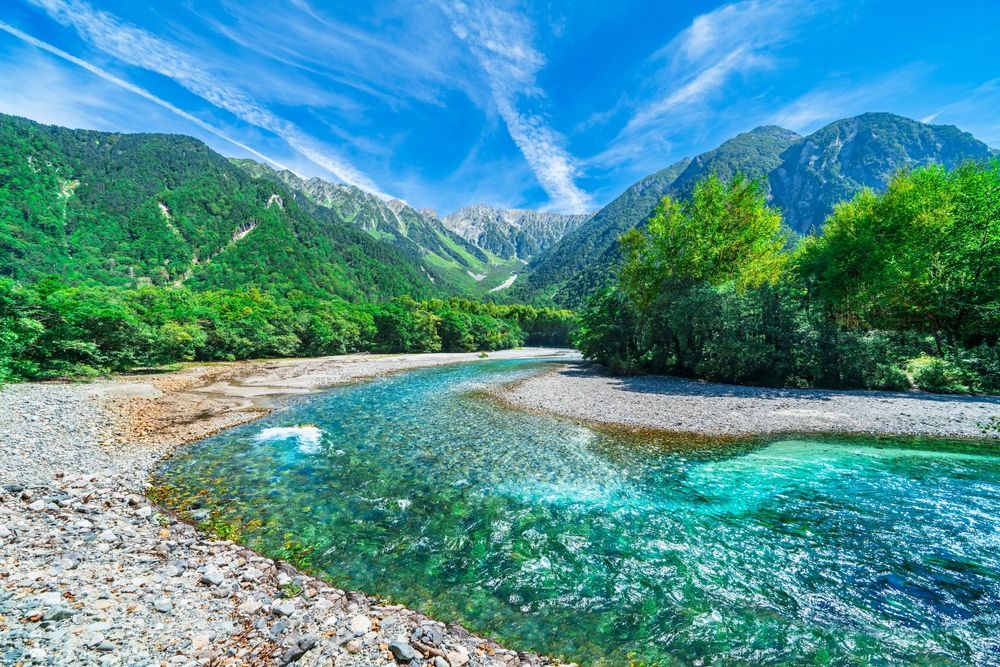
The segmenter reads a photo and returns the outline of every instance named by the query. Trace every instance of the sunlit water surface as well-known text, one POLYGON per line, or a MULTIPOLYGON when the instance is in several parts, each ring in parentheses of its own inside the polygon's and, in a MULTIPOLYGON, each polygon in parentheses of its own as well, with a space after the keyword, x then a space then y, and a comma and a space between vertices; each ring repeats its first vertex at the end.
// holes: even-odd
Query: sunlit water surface
POLYGON ((177 509, 208 508, 215 525, 242 526, 241 540, 268 555, 294 559, 339 586, 377 594, 500 639, 508 645, 600 665, 630 662, 732 664, 1000 664, 1000 447, 990 443, 861 438, 774 438, 753 443, 646 439, 600 432, 566 421, 501 409, 474 391, 541 371, 544 361, 489 361, 412 372, 336 389, 299 401, 264 420, 223 433, 184 450, 160 471, 177 509))

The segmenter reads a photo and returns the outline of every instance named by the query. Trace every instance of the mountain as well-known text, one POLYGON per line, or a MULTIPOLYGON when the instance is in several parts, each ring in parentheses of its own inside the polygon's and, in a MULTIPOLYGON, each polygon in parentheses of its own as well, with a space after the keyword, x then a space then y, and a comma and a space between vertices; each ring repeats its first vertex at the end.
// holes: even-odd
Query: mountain
POLYGON ((280 181, 298 195, 299 203, 308 208, 317 207, 334 211, 340 219, 361 229, 376 239, 388 242, 424 265, 437 283, 459 291, 485 291, 503 282, 520 263, 511 263, 512 258, 488 252, 450 229, 430 210, 417 210, 397 199, 387 201, 354 186, 330 182, 317 178, 304 179, 287 170, 276 171, 270 167, 249 159, 234 159, 230 161, 255 177, 280 181))
POLYGON ((621 259, 617 239, 628 229, 644 224, 662 196, 686 197, 698 180, 714 173, 725 179, 737 172, 763 179, 771 203, 783 211, 786 224, 794 231, 802 234, 819 227, 837 202, 849 199, 866 187, 881 190, 898 170, 939 163, 951 168, 966 160, 986 160, 997 153, 971 135, 951 126, 933 126, 888 113, 869 113, 835 122, 805 137, 780 127, 766 126, 744 133, 693 159, 685 159, 640 181, 532 261, 512 295, 521 298, 551 299, 563 305, 578 305, 590 290, 604 283, 621 259))
POLYGON ((802 233, 820 227, 836 203, 849 199, 866 187, 882 191, 896 171, 937 164, 951 168, 967 160, 986 160, 998 153, 966 132, 952 126, 927 124, 889 113, 868 113, 855 117, 836 121, 795 143, 782 156, 782 163, 768 174, 773 201, 784 213, 786 221, 793 230, 802 233))
POLYGON ((407 294, 418 297, 442 295, 421 263, 393 245, 376 240, 342 220, 331 211, 318 215, 301 207, 290 190, 278 182, 255 179, 194 138, 179 135, 107 133, 42 125, 22 118, 0 115, 0 275, 31 281, 53 274, 71 282, 130 285, 174 283, 206 288, 255 285, 265 289, 375 299, 407 294))
POLYGON ((618 238, 625 232, 648 218, 664 195, 687 196, 696 182, 707 174, 716 173, 728 178, 739 170, 751 176, 762 176, 781 163, 781 154, 800 137, 794 133, 774 126, 759 128, 730 139, 715 149, 691 159, 686 158, 638 182, 537 258, 529 267, 526 280, 519 285, 516 294, 524 297, 538 294, 555 299, 559 303, 578 303, 582 296, 607 279, 609 269, 619 260, 618 238))
POLYGON ((461 209, 446 216, 442 221, 444 226, 478 247, 487 250, 500 258, 528 260, 560 239, 567 233, 575 229, 587 219, 590 215, 569 215, 518 209, 503 209, 480 204, 461 209))

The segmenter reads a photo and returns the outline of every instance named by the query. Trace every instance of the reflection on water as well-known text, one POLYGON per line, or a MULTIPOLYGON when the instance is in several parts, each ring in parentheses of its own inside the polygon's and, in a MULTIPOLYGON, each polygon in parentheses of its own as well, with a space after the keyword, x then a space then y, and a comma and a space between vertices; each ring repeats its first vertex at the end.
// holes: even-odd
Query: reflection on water
POLYGON ((242 527, 241 540, 272 556, 291 557, 342 587, 377 594, 500 639, 509 645, 598 664, 647 663, 839 664, 850 663, 994 664, 1000 652, 1000 449, 991 443, 861 438, 791 438, 729 443, 679 438, 653 439, 594 431, 569 421, 499 409, 473 391, 540 371, 544 361, 491 361, 419 371, 337 389, 302 400, 260 422, 235 429, 180 452, 160 473, 180 510, 203 504, 217 522, 242 527))

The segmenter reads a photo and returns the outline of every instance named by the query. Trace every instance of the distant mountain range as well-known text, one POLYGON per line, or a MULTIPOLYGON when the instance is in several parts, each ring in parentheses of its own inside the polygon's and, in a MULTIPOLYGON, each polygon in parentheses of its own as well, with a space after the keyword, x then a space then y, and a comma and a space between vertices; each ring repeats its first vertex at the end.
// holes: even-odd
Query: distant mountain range
POLYGON ((288 170, 278 171, 250 159, 230 159, 233 163, 255 177, 276 180, 291 188, 302 202, 335 211, 342 220, 358 227, 377 239, 389 242, 403 250, 423 259, 451 288, 476 292, 495 291, 540 251, 549 246, 588 217, 584 215, 566 215, 523 210, 493 208, 482 205, 465 208, 441 219, 430 209, 416 210, 397 198, 387 201, 354 186, 328 182, 318 178, 303 179, 288 170))
POLYGON ((685 159, 641 180, 533 260, 511 297, 549 299, 564 305, 577 305, 592 288, 605 283, 620 260, 617 238, 628 229, 644 224, 663 195, 682 197, 689 195, 696 181, 713 173, 725 179, 738 172, 764 180, 770 201, 783 212, 786 224, 795 232, 806 233, 819 227, 836 203, 849 199, 866 187, 881 191, 898 170, 939 163, 951 168, 966 160, 986 160, 999 153, 954 126, 930 125, 888 113, 870 113, 838 121, 804 137, 780 127, 765 126, 737 136, 693 159, 685 159))
POLYGON ((572 231, 591 216, 582 214, 571 215, 520 209, 504 209, 480 204, 461 209, 446 216, 442 221, 444 226, 461 236, 471 243, 502 258, 528 260, 553 244, 568 232, 572 231))
POLYGON ((173 283, 203 288, 257 285, 266 289, 297 290, 352 299, 396 296, 481 296, 492 293, 502 298, 577 305, 590 290, 606 281, 620 261, 618 237, 627 230, 644 224, 663 195, 687 197, 698 180, 714 172, 724 179, 738 172, 763 179, 772 203, 783 211, 788 227, 801 234, 820 226, 835 204, 868 187, 881 190, 896 171, 939 162, 950 168, 965 160, 985 160, 999 153, 954 126, 929 125, 887 113, 872 113, 837 121, 805 137, 770 125, 737 136, 692 159, 685 158, 639 181, 593 215, 569 215, 475 205, 440 218, 433 211, 416 209, 399 200, 387 201, 353 186, 308 179, 246 159, 225 159, 194 138, 175 135, 106 133, 49 126, 0 114, 0 275, 33 280, 54 274, 70 281, 114 284, 173 283))

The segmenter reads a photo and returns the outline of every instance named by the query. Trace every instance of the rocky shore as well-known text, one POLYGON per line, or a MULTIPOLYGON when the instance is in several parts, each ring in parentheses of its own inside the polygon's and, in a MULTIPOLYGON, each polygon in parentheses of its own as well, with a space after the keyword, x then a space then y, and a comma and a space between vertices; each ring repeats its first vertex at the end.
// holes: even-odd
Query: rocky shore
POLYGON ((643 376, 621 377, 608 375, 597 365, 579 361, 556 366, 550 371, 494 390, 495 399, 510 407, 565 417, 599 425, 725 436, 743 436, 785 433, 851 433, 877 435, 923 435, 945 437, 985 437, 980 424, 1000 415, 1000 397, 956 396, 917 392, 844 391, 764 388, 718 384, 665 376, 643 376))
MULTIPOLYGON (((197 366, 167 375, 130 377, 85 384, 31 384, 11 386, 0 391, 0 458, 0 665, 125 665, 129 666, 264 665, 350 666, 407 664, 439 667, 548 665, 548 659, 510 651, 454 625, 445 626, 418 613, 355 593, 340 590, 236 544, 214 540, 181 522, 144 497, 150 470, 173 448, 232 425, 259 417, 287 395, 404 369, 475 359, 476 355, 363 356, 197 366)), ((490 355, 503 358, 550 355, 557 350, 525 350, 490 355)))

